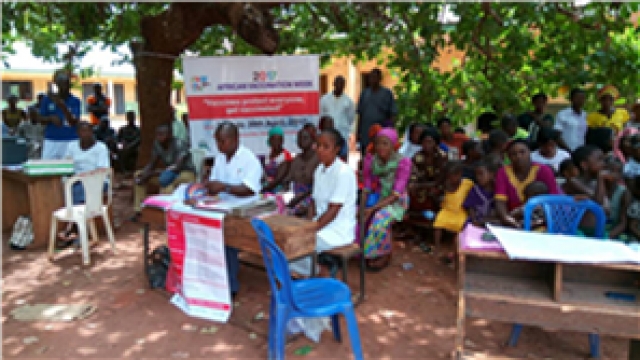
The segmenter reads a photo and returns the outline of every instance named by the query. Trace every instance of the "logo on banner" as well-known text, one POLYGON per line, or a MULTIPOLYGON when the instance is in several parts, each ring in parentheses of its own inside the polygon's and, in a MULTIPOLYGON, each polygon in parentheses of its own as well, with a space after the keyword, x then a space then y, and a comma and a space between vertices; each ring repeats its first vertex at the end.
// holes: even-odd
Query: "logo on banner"
POLYGON ((253 74, 253 81, 256 82, 260 82, 273 81, 277 79, 277 71, 273 70, 269 71, 254 71, 253 74))
POLYGON ((205 88, 209 86, 211 86, 211 84, 208 80, 208 76, 193 76, 191 80, 192 88, 192 90, 197 91, 201 91, 205 88))

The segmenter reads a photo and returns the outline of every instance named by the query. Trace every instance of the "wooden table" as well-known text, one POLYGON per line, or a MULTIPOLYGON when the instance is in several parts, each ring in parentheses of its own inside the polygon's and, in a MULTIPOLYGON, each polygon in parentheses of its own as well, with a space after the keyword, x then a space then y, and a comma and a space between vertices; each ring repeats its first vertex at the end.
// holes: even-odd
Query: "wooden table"
MULTIPOLYGON (((273 215, 262 218, 271 227, 276 243, 290 262, 311 256, 312 264, 312 269, 315 269, 316 259, 316 232, 304 229, 310 226, 310 221, 298 218, 281 215, 273 215)), ((223 222, 224 245, 236 248, 246 253, 260 257, 261 263, 262 254, 257 236, 251 224, 251 218, 227 215, 223 222)), ((143 207, 139 221, 143 224, 143 245, 145 272, 148 264, 147 258, 149 253, 149 230, 151 225, 165 226, 166 222, 165 211, 161 209, 152 207, 143 207)))
POLYGON ((64 206, 64 192, 60 175, 46 176, 29 176, 20 171, 14 171, 2 169, 2 232, 11 231, 14 224, 19 216, 30 216, 33 225, 34 241, 28 248, 44 248, 48 243, 52 213, 59 208, 64 206))
POLYGON ((463 353, 465 320, 466 316, 513 323, 517 323, 555 330, 562 330, 613 335, 631 339, 629 359, 640 359, 638 342, 632 339, 640 339, 640 303, 608 299, 604 294, 608 291, 633 294, 640 300, 640 290, 637 285, 640 278, 640 265, 626 264, 598 264, 584 265, 550 262, 520 261, 510 260, 503 251, 467 250, 458 247, 459 251, 458 284, 459 291, 458 304, 456 348, 457 357, 461 358, 463 353))

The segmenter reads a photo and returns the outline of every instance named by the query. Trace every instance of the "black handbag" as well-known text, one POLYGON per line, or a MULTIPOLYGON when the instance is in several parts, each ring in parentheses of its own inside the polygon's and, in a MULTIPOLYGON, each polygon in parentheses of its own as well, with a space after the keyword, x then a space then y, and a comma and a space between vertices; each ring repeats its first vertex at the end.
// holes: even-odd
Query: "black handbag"
POLYGON ((165 288, 166 279, 170 263, 170 250, 165 244, 154 249, 148 257, 147 260, 147 277, 149 281, 149 284, 152 289, 165 288))

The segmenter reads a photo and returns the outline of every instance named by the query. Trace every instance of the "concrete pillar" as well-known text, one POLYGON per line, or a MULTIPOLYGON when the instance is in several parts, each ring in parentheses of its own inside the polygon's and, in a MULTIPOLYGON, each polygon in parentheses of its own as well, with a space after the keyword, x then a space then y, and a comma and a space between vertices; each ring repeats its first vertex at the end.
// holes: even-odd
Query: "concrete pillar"
POLYGON ((108 93, 111 100, 111 102, 109 110, 109 114, 115 114, 115 100, 114 85, 112 79, 109 79, 108 82, 108 93))

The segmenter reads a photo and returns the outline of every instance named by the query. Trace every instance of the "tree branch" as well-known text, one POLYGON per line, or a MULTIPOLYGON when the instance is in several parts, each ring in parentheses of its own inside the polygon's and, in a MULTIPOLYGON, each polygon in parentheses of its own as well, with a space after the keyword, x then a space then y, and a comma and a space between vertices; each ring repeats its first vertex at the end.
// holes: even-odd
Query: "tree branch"
POLYGON ((600 30, 602 24, 598 23, 593 25, 585 23, 580 17, 580 15, 562 7, 561 7, 559 3, 554 3, 556 10, 561 14, 569 18, 573 22, 586 29, 593 30, 600 30))

